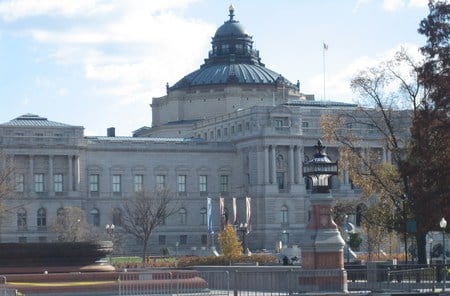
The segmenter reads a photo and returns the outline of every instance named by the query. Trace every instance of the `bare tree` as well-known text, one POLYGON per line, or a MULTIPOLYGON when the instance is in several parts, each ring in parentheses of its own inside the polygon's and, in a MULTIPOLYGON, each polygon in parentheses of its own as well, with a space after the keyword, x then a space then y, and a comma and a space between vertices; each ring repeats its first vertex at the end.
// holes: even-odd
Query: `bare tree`
POLYGON ((173 197, 168 190, 164 189, 165 190, 158 190, 154 195, 144 191, 139 192, 131 199, 124 204, 124 212, 122 218, 121 225, 125 232, 132 235, 143 242, 142 255, 142 259, 144 262, 148 252, 149 239, 152 233, 156 228, 165 223, 166 219, 178 212, 179 209, 173 197))
POLYGON ((14 173, 15 173, 13 164, 10 160, 10 158, 5 155, 1 149, 0 152, 0 218, 5 210, 3 206, 3 200, 12 197, 12 193, 13 193, 15 189, 14 184, 14 173))
POLYGON ((65 207, 58 210, 57 216, 52 222, 50 226, 50 230, 58 235, 58 241, 65 242, 95 241, 99 239, 98 231, 91 226, 87 222, 86 215, 85 211, 77 207, 65 207))

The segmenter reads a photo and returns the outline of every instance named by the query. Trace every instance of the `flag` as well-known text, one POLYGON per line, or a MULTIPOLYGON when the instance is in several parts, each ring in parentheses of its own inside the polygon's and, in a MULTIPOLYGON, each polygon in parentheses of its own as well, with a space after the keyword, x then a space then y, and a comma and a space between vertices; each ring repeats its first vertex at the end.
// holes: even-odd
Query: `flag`
POLYGON ((213 234, 212 217, 212 202, 210 197, 208 197, 207 200, 207 222, 208 232, 209 234, 213 234))
POLYGON ((251 230, 251 199, 250 197, 246 197, 246 218, 247 227, 247 232, 248 234, 251 230))
POLYGON ((323 42, 323 48, 324 50, 328 50, 328 44, 327 44, 323 42))
POLYGON ((219 198, 219 209, 221 220, 222 227, 223 229, 226 223, 225 211, 224 204, 224 199, 221 195, 219 198))
POLYGON ((236 201, 236 197, 233 197, 233 224, 236 224, 237 222, 237 214, 236 201))

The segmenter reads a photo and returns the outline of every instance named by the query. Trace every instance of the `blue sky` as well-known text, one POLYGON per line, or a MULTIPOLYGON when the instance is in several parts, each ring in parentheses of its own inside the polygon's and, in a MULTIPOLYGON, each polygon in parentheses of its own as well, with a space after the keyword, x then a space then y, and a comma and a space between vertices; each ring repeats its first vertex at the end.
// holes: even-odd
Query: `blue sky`
POLYGON ((318 100, 323 99, 323 42, 327 43, 329 49, 325 52, 326 72, 326 100, 353 102, 358 99, 349 88, 350 80, 359 70, 376 64, 390 56, 403 45, 414 55, 425 40, 417 31, 419 23, 428 13, 427 0, 288 0, 280 1, 258 0, 126 0, 0 0, 0 123, 6 122, 25 113, 34 113, 52 120, 85 127, 85 135, 106 135, 107 127, 116 127, 116 135, 127 136, 142 126, 151 126, 151 99, 165 95, 165 83, 172 85, 185 75, 197 69, 207 56, 214 31, 228 19, 228 8, 231 3, 235 8, 235 17, 253 37, 254 45, 267 67, 281 74, 294 83, 299 79, 303 93, 314 94, 318 100))

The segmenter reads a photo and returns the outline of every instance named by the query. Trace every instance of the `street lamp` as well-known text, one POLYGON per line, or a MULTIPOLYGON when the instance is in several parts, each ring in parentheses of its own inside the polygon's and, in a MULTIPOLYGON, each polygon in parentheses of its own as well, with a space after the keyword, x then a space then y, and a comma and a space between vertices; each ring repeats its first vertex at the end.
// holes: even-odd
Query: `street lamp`
POLYGON ((433 242, 433 238, 432 238, 430 233, 430 237, 428 241, 429 243, 429 264, 431 267, 432 263, 432 254, 433 252, 432 253, 433 244, 432 246, 433 242))
POLYGON ((111 238, 115 229, 115 225, 113 224, 106 224, 105 227, 107 234, 111 236, 111 238))
POLYGON ((445 266, 446 249, 445 246, 445 230, 447 226, 447 222, 445 218, 443 217, 442 217, 439 223, 440 227, 442 230, 442 244, 443 248, 442 253, 442 261, 445 266))
POLYGON ((338 174, 338 162, 332 162, 328 157, 325 151, 325 148, 322 144, 320 139, 317 144, 318 145, 313 146, 317 149, 313 159, 307 162, 303 163, 303 176, 309 177, 313 183, 312 193, 329 193, 329 178, 334 175, 338 174))
POLYGON ((239 228, 239 229, 242 233, 242 240, 243 254, 246 254, 246 248, 247 250, 246 241, 246 236, 248 228, 248 224, 246 223, 240 223, 239 228))

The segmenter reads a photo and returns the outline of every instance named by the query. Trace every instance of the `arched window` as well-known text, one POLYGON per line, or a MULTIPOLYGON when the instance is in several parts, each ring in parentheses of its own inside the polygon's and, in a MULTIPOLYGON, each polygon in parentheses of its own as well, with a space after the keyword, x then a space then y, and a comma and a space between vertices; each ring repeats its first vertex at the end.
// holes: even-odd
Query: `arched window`
POLYGON ((95 226, 100 226, 100 213, 98 209, 94 208, 90 211, 90 212, 92 224, 95 226))
POLYGON ((23 230, 21 231, 27 230, 27 213, 25 209, 23 208, 19 208, 17 212, 17 224, 18 230, 23 230))
POLYGON ((289 222, 289 218, 288 207, 284 205, 283 205, 281 209, 281 223, 284 224, 288 224, 289 222))
POLYGON ((122 210, 119 208, 114 208, 113 213, 113 218, 112 220, 114 225, 117 226, 121 226, 122 224, 122 210))
POLYGON ((187 223, 187 214, 186 209, 182 208, 179 210, 180 220, 180 224, 182 225, 186 225, 187 223))
POLYGON ((202 225, 206 225, 207 223, 207 212, 206 208, 201 208, 200 211, 200 218, 201 216, 200 224, 202 225))
POLYGON ((43 230, 46 228, 47 224, 47 218, 46 209, 44 208, 39 208, 37 212, 37 224, 38 230, 43 230))

